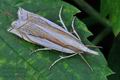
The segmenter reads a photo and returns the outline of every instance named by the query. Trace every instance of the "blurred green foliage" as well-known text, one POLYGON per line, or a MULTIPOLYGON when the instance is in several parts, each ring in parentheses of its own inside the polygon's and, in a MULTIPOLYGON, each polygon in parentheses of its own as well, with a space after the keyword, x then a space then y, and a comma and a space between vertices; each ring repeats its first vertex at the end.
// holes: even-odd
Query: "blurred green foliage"
POLYGON ((109 18, 108 19, 112 25, 112 27, 113 31, 116 36, 119 34, 120 30, 120 0, 101 0, 101 10, 100 8, 102 16, 107 17, 105 18, 109 18))

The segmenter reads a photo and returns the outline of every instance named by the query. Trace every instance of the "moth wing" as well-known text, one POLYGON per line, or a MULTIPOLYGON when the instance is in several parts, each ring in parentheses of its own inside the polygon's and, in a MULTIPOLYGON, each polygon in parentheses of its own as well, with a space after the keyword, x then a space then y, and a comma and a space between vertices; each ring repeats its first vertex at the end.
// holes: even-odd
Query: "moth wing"
MULTIPOLYGON (((67 31, 65 29, 58 25, 47 19, 38 15, 36 16, 40 17, 43 21, 47 22, 47 24, 48 24, 52 27, 56 28, 70 35, 74 38, 77 39, 74 35, 67 31)), ((78 41, 81 42, 81 40, 78 41)), ((36 14, 35 13, 35 15, 36 15, 36 14)))
POLYGON ((57 28, 63 31, 65 31, 64 28, 63 28, 58 25, 54 23, 49 20, 48 20, 45 18, 41 16, 30 12, 23 9, 24 8, 19 8, 18 13, 18 18, 21 20, 27 20, 28 19, 28 15, 30 15, 41 19, 49 24, 53 27, 57 28))
POLYGON ((77 36, 75 36, 69 32, 65 30, 65 29, 60 26, 45 18, 41 16, 30 12, 23 9, 24 8, 19 8, 18 13, 18 15, 19 19, 23 20, 27 20, 29 15, 32 16, 33 16, 40 19, 41 20, 45 22, 50 25, 50 26, 58 29, 64 32, 65 32, 70 35, 74 38, 77 39, 81 44, 81 40, 79 40, 75 37, 77 36))
POLYGON ((23 38, 26 40, 30 42, 30 41, 34 41, 36 44, 41 45, 48 48, 59 51, 67 53, 73 53, 75 52, 71 50, 63 47, 59 45, 49 41, 45 39, 39 38, 41 37, 36 37, 31 35, 27 35, 23 38), (26 38, 26 36, 27 36, 27 37, 26 38))

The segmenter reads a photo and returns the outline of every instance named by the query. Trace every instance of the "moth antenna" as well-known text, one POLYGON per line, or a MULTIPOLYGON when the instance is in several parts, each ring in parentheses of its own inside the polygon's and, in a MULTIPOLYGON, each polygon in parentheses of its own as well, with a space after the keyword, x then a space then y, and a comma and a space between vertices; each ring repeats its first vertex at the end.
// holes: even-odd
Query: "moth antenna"
POLYGON ((61 60, 72 57, 78 54, 79 53, 76 53, 72 54, 68 56, 60 56, 60 58, 56 60, 50 65, 49 69, 51 69, 55 64, 61 60))
POLYGON ((88 62, 80 52, 79 54, 86 64, 87 64, 91 71, 95 71, 93 69, 88 62))
POLYGON ((63 5, 62 5, 59 12, 59 18, 62 25, 66 31, 68 31, 67 27, 65 25, 61 16, 63 8, 63 5))
POLYGON ((100 46, 89 45, 85 45, 88 47, 99 48, 104 48, 100 46))

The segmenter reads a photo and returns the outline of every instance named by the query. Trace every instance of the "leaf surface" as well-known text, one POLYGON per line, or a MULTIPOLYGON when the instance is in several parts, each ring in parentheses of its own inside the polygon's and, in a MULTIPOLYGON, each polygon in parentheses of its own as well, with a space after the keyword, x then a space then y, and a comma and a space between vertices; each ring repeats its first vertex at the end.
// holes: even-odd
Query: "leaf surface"
MULTIPOLYGON (((38 48, 42 48, 42 46, 38 46, 36 45, 23 40, 16 36, 6 31, 11 26, 11 22, 18 18, 16 12, 17 14, 18 7, 21 7, 27 10, 40 15, 50 20, 59 25, 61 25, 58 16, 59 10, 62 4, 63 6, 64 4, 64 9, 62 15, 64 21, 69 30, 71 30, 71 24, 72 18, 75 13, 79 12, 79 10, 72 6, 59 0, 14 0, 16 1, 10 0, 0 0, 0 49, 0 79, 3 80, 52 80, 107 80, 106 76, 112 74, 112 71, 108 68, 107 63, 104 57, 101 52, 97 49, 95 49, 99 52, 100 56, 90 55, 84 55, 84 56, 94 70, 94 72, 91 71, 86 64, 81 58, 80 56, 75 56, 71 58, 63 60, 59 62, 50 70, 48 70, 49 66, 53 63, 52 62, 59 58, 59 54, 60 55, 66 56, 66 54, 60 52, 54 51, 41 51, 36 53, 30 56, 30 52, 38 48)), ((91 36, 92 34, 87 28, 85 24, 82 22, 77 20, 76 23, 75 27, 78 32, 79 33, 82 40, 85 44, 91 44, 87 39, 87 37, 91 36)))

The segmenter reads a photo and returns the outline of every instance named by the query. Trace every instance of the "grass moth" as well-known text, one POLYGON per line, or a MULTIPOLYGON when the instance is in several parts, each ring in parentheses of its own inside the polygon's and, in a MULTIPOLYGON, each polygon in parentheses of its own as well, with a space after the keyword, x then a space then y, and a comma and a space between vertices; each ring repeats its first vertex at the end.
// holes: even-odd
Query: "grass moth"
POLYGON ((81 55, 82 57, 88 65, 90 68, 90 66, 81 54, 81 53, 86 54, 84 53, 89 54, 98 55, 98 52, 95 51, 90 49, 85 45, 81 42, 80 38, 74 28, 74 22, 75 18, 73 18, 72 25, 73 32, 76 34, 74 35, 68 31, 61 17, 62 6, 59 13, 59 17, 61 22, 63 26, 63 27, 60 26, 45 18, 36 14, 32 13, 21 8, 19 8, 18 13, 18 20, 14 21, 11 25, 13 26, 9 28, 8 31, 22 38, 27 41, 35 44, 44 46, 45 48, 37 50, 37 51, 42 50, 55 50, 66 53, 70 54, 69 56, 65 56, 65 57, 62 56, 57 60, 49 67, 51 67, 57 62, 62 59, 68 58, 73 56, 77 54, 81 55))

